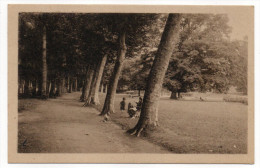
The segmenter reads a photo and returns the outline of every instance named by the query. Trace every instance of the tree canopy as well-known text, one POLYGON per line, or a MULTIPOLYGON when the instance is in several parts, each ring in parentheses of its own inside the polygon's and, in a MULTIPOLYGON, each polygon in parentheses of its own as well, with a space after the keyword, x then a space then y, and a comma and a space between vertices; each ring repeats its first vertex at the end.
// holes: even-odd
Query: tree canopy
MULTIPOLYGON (((175 47, 176 49, 173 53, 166 75, 163 86, 173 92, 202 91, 227 92, 231 85, 237 87, 238 90, 246 93, 247 84, 247 78, 244 72, 247 66, 247 44, 246 40, 238 41, 234 41, 230 40, 229 36, 231 29, 228 25, 228 19, 226 15, 214 14, 185 14, 182 19, 180 29, 180 39, 178 43, 175 47)), ((157 31, 153 32, 154 39, 146 51, 141 53, 136 53, 136 58, 127 65, 123 71, 129 72, 130 68, 132 73, 125 73, 120 80, 122 85, 126 83, 130 86, 131 89, 144 89, 145 85, 155 54, 156 49, 160 40, 159 36, 163 26, 157 26, 157 31)))

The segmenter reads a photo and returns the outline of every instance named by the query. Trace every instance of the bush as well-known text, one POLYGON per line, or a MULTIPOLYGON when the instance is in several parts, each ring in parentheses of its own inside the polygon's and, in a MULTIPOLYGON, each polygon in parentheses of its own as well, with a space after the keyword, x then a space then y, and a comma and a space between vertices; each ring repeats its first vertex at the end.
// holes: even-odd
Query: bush
POLYGON ((248 105, 248 98, 247 97, 237 96, 229 96, 231 95, 223 97, 223 101, 228 102, 237 102, 242 103, 248 105))

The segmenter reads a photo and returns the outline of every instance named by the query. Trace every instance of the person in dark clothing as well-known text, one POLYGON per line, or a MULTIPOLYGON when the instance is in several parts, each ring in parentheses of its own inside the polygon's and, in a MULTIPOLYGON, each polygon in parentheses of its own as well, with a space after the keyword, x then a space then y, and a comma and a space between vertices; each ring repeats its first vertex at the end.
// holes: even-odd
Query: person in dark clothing
POLYGON ((120 110, 123 111, 125 110, 125 106, 126 102, 125 103, 125 98, 123 98, 123 99, 120 103, 120 110))
POLYGON ((133 106, 130 101, 128 105, 128 110, 134 107, 133 106))
POLYGON ((137 104, 137 107, 136 107, 139 112, 141 110, 143 101, 141 97, 139 97, 139 101, 135 104, 137 104))

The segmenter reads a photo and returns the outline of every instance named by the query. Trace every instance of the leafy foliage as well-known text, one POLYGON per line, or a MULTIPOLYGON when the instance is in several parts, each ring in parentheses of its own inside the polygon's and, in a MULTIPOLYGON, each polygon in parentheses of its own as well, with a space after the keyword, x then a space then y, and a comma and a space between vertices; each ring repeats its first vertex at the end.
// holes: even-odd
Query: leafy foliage
MULTIPOLYGON (((57 78, 61 78, 69 76, 77 76, 83 79, 86 73, 88 65, 96 64, 103 55, 107 55, 108 59, 105 68, 102 81, 107 84, 112 73, 118 49, 118 36, 121 30, 127 31, 126 42, 127 48, 126 59, 119 82, 119 87, 127 86, 130 89, 144 89, 146 85, 148 76, 158 47, 165 24, 167 15, 163 14, 123 14, 109 13, 105 14, 61 13, 20 13, 19 18, 19 78, 27 80, 41 80, 41 73, 42 65, 41 61, 42 49, 42 39, 43 27, 45 26, 47 30, 47 54, 48 76, 49 80, 57 78)), ((247 52, 247 39, 232 41, 228 38, 231 30, 227 23, 228 19, 226 15, 202 14, 184 14, 181 23, 181 30, 179 43, 176 46, 168 68, 164 82, 164 87, 167 87, 170 91, 179 92, 194 91, 192 90, 205 91, 226 92, 231 85, 237 87, 238 91, 247 93, 247 52)))

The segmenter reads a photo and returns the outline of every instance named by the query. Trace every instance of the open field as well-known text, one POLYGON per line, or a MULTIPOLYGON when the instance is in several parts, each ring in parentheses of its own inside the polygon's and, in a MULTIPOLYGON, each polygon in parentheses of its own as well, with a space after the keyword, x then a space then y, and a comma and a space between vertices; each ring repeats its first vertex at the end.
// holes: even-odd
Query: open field
MULTIPOLYGON (((247 105, 239 103, 223 102, 190 101, 175 100, 171 100, 168 98, 163 98, 160 100, 159 111, 159 120, 160 128, 149 137, 146 138, 152 142, 165 147, 169 150, 178 153, 247 153, 247 105)), ((137 118, 133 119, 128 118, 127 112, 120 112, 119 107, 119 103, 122 99, 122 97, 126 97, 126 102, 137 102, 139 98, 131 98, 124 94, 120 95, 117 95, 115 102, 116 113, 111 115, 111 119, 118 124, 122 126, 122 128, 126 130, 133 127, 138 120, 137 118)), ((101 99, 102 104, 105 96, 102 94, 101 99)), ((100 106, 98 110, 101 110, 100 106)))

